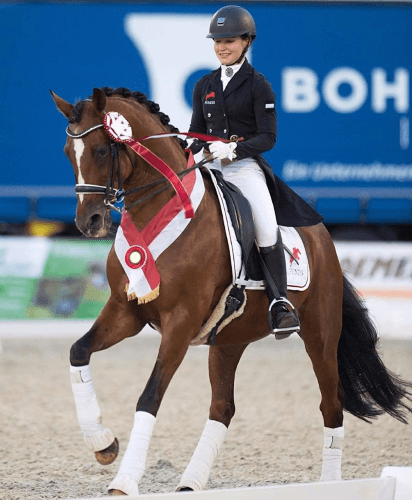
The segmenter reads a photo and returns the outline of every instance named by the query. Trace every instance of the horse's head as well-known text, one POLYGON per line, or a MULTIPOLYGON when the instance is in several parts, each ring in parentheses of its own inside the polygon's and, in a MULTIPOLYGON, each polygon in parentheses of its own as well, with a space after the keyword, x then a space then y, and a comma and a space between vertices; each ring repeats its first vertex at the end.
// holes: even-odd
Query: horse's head
MULTIPOLYGON (((123 184, 134 211, 137 203, 141 203, 138 215, 142 228, 173 194, 173 190, 153 192, 162 174, 141 156, 124 145, 110 139, 103 125, 106 113, 114 111, 120 114, 130 123, 134 138, 179 131, 169 123, 169 117, 161 112, 157 104, 148 100, 144 94, 123 88, 115 89, 94 89, 92 97, 73 105, 51 92, 53 99, 58 109, 69 121, 66 144, 64 150, 74 168, 78 201, 76 213, 76 225, 86 236, 101 237, 106 235, 111 225, 110 209, 122 194, 123 184), (147 190, 148 195, 139 200, 137 190, 141 187, 147 190)), ((184 152, 184 143, 174 136, 157 141, 150 141, 150 151, 160 158, 176 172, 186 169, 186 158, 184 152)))
POLYGON ((58 109, 69 121, 69 126, 67 130, 67 139, 64 150, 74 169, 76 182, 76 190, 78 198, 76 213, 76 224, 78 228, 86 237, 102 237, 107 234, 111 226, 111 219, 110 210, 116 200, 116 190, 119 186, 119 172, 122 180, 130 176, 132 168, 131 162, 128 156, 119 151, 119 146, 111 141, 104 129, 103 122, 107 102, 105 92, 100 89, 94 89, 92 98, 73 105, 51 92, 54 101, 58 109))

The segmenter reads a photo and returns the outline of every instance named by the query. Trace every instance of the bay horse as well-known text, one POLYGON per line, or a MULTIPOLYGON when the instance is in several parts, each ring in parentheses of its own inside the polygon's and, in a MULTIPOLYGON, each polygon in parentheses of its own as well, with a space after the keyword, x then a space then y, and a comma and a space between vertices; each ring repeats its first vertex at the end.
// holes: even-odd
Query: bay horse
MULTIPOLYGON (((144 472, 148 447, 158 411, 167 388, 193 340, 210 316, 232 280, 229 252, 217 196, 209 176, 202 171, 205 191, 194 217, 180 236, 157 258, 156 265, 162 281, 157 298, 146 303, 129 300, 125 291, 127 276, 112 246, 107 259, 107 277, 112 293, 90 330, 73 345, 70 352, 71 380, 79 423, 86 443, 101 464, 112 463, 118 452, 118 442, 111 430, 103 427, 89 366, 91 355, 138 334, 148 323, 161 332, 161 342, 153 371, 137 403, 133 429, 117 475, 108 488, 112 495, 138 495, 138 484, 144 472)), ((411 401, 411 383, 401 379, 385 367, 377 351, 377 333, 362 300, 342 272, 333 242, 325 226, 321 223, 314 226, 298 228, 308 255, 311 281, 306 291, 291 291, 287 296, 298 311, 301 324, 300 334, 312 363, 321 394, 320 408, 324 424, 324 441, 321 481, 341 479, 341 459, 343 439, 343 410, 367 421, 385 412, 406 424, 406 414, 412 411, 406 400, 411 401)), ((106 112, 118 112, 129 121, 134 138, 174 131, 167 116, 143 94, 122 88, 114 90, 106 87, 94 90, 91 97, 74 105, 51 92, 57 108, 69 120, 64 150, 74 169, 78 198, 75 221, 79 230, 87 237, 105 237, 111 225, 109 190, 115 193, 123 186, 127 194, 128 213, 137 231, 142 231, 165 204, 177 195, 168 183, 168 189, 159 189, 161 174, 133 150, 123 145, 113 154, 113 144, 102 125, 106 112)), ((235 412, 234 383, 236 368, 247 346, 271 334, 267 318, 268 300, 264 290, 249 290, 243 314, 224 327, 209 350, 209 374, 212 394, 209 417, 195 452, 177 487, 177 491, 200 490, 206 487, 212 463, 219 450, 235 412)), ((180 175, 187 169, 187 156, 178 137, 164 137, 147 141, 152 152, 180 175)))

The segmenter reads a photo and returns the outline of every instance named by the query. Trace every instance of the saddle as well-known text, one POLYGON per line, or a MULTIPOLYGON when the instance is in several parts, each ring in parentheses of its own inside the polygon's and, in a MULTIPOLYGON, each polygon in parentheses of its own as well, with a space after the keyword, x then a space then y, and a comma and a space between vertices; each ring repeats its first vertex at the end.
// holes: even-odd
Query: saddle
MULTIPOLYGON (((255 242, 255 228, 250 204, 238 188, 224 179, 222 174, 219 170, 202 168, 204 174, 210 176, 218 195, 224 198, 224 208, 221 203, 222 213, 225 223, 225 213, 230 219, 231 225, 230 229, 225 225, 228 242, 236 238, 240 251, 237 255, 242 265, 232 266, 232 272, 233 282, 224 293, 214 311, 199 333, 191 342, 192 346, 207 344, 215 345, 217 334, 234 319, 242 314, 245 308, 247 298, 246 289, 265 290, 265 274, 261 261, 261 257, 255 242)), ((288 288, 294 290, 305 290, 309 285, 309 270, 307 257, 302 240, 294 228, 281 226, 282 237, 288 263, 288 288)), ((231 258, 236 259, 232 254, 231 258)))
MULTIPOLYGON (((222 173, 217 170, 213 169, 208 172, 214 176, 226 203, 227 211, 230 217, 236 238, 241 248, 242 262, 246 281, 249 279, 253 280, 261 279, 262 273, 259 263, 260 256, 255 243, 255 228, 251 208, 248 201, 237 187, 224 179, 222 173)), ((227 289, 216 311, 218 317, 211 319, 207 339, 208 345, 215 345, 217 333, 229 322, 236 317, 242 314, 246 303, 246 295, 245 291, 246 285, 240 285, 236 283, 227 289)), ((197 338, 191 345, 199 345, 197 338)), ((202 330, 208 329, 206 324, 202 330)), ((200 338, 205 338, 201 334, 200 338)))
POLYGON ((242 254, 242 261, 247 279, 256 280, 262 280, 263 276, 259 261, 260 257, 255 242, 255 230, 251 207, 248 201, 244 196, 238 187, 224 179, 223 175, 220 171, 212 169, 211 172, 215 177, 218 185, 224 197, 236 237, 240 245, 242 254))

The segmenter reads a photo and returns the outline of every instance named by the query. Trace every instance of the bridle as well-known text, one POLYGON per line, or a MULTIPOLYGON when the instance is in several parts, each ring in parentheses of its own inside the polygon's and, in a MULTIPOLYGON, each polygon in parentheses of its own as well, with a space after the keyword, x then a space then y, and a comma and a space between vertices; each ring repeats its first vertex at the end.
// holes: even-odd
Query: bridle
MULTIPOLYGON (((120 144, 110 138, 110 163, 106 186, 90 184, 75 184, 75 190, 76 194, 101 194, 105 196, 104 203, 108 209, 113 209, 121 213, 120 209, 113 204, 115 203, 119 203, 124 200, 125 193, 122 187, 122 180, 120 164, 120 144), (118 181, 118 189, 114 188, 114 180, 116 169, 117 165, 118 181)), ((66 134, 73 139, 80 139, 94 131, 104 127, 104 124, 98 124, 78 133, 71 131, 69 125, 66 129, 66 134)), ((133 162, 131 158, 124 145, 123 146, 126 153, 133 166, 133 162)))
MULTIPOLYGON (((120 165, 120 148, 125 152, 133 168, 134 162, 125 145, 118 142, 109 137, 110 143, 110 163, 106 186, 90 184, 75 184, 75 190, 76 194, 100 194, 105 196, 104 203, 108 209, 113 209, 121 213, 123 212, 114 204, 122 202, 127 195, 167 182, 168 179, 163 178, 153 182, 124 191, 122 187, 123 182, 120 165), (114 181, 117 169, 118 188, 114 188, 114 181)), ((79 139, 84 137, 94 131, 104 127, 103 123, 92 126, 78 134, 71 131, 69 125, 66 129, 66 134, 73 139, 79 139)), ((144 202, 166 190, 172 186, 168 182, 166 185, 144 197, 139 199, 124 208, 128 210, 139 204, 144 202)), ((212 160, 205 158, 200 162, 185 170, 176 174, 181 179, 195 169, 200 167, 212 160)), ((141 138, 136 141, 156 138, 175 137, 179 135, 190 135, 188 134, 165 133, 141 138)))

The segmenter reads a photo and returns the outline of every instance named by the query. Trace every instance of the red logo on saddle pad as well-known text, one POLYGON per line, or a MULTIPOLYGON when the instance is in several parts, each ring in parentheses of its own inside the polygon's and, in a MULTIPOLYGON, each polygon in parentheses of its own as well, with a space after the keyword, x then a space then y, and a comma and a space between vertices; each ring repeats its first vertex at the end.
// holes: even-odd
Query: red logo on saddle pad
POLYGON ((206 101, 210 98, 214 98, 215 97, 215 93, 213 90, 212 92, 206 95, 205 99, 206 101))
POLYGON ((292 264, 295 259, 298 260, 300 260, 299 254, 301 254, 301 251, 297 248, 294 247, 293 250, 293 258, 291 255, 290 260, 290 264, 292 264))

